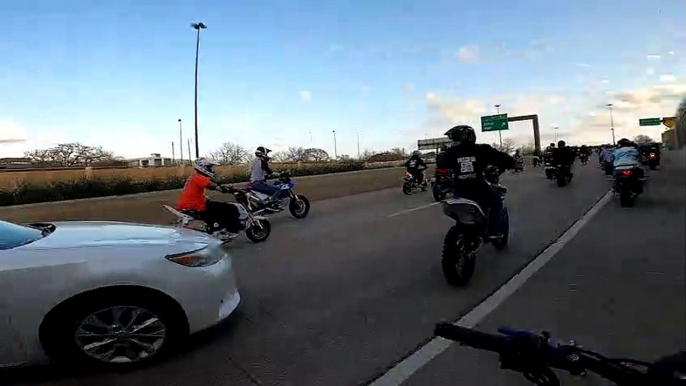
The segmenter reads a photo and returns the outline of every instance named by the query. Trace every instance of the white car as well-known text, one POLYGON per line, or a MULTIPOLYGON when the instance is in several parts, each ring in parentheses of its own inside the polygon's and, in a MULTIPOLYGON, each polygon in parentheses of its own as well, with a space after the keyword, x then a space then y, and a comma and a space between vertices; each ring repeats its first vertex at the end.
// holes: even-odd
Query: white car
POLYGON ((241 299, 236 286, 231 259, 220 246, 221 242, 197 231, 169 227, 113 222, 62 222, 21 225, 0 221, 0 368, 46 363, 50 361, 82 361, 113 367, 148 361, 173 348, 184 336, 212 326, 226 318, 238 307, 241 299))

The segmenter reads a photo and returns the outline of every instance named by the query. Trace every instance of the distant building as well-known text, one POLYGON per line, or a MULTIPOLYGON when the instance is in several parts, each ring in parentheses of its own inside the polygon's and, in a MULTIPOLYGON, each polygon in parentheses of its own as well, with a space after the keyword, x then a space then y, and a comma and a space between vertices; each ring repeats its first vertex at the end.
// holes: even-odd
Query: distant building
POLYGON ((161 157, 160 153, 153 153, 148 157, 127 160, 128 166, 133 167, 165 167, 174 165, 174 161, 170 158, 161 157))
POLYGON ((11 170, 20 169, 24 169, 31 168, 33 165, 31 158, 0 158, 0 169, 13 169, 11 170))

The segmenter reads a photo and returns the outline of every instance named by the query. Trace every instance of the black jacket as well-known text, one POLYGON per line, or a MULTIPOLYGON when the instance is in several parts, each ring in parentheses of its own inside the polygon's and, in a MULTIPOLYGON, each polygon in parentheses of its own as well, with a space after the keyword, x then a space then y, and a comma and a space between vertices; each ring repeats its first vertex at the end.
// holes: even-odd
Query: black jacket
POLYGON ((569 166, 569 165, 573 164, 575 157, 573 150, 567 147, 563 147, 557 148, 553 151, 553 163, 556 165, 565 165, 569 166))
POLYGON ((408 171, 419 171, 427 168, 426 164, 421 158, 417 157, 410 157, 412 158, 408 159, 404 165, 408 171))
POLYGON ((460 191, 481 190, 487 185, 484 176, 484 171, 488 165, 493 165, 501 169, 511 169, 515 167, 515 161, 513 157, 490 146, 485 144, 474 144, 472 145, 462 145, 454 146, 448 149, 445 157, 446 163, 446 167, 453 170, 454 180, 454 187, 460 191))

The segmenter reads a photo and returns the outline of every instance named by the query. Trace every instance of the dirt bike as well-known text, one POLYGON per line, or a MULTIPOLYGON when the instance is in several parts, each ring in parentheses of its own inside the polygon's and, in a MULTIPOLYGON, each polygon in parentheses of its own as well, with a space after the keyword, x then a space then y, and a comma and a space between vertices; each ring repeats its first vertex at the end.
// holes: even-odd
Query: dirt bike
MULTIPOLYGON (((288 207, 289 211, 294 218, 299 219, 305 218, 309 214, 310 208, 310 203, 307 197, 300 195, 294 193, 293 188, 298 184, 292 181, 288 172, 281 172, 273 183, 276 186, 281 190, 280 199, 289 199, 288 207)), ((284 210, 281 202, 269 204, 268 201, 270 195, 256 191, 252 183, 249 183, 246 188, 247 190, 247 198, 245 204, 246 208, 253 214, 260 214, 280 212, 284 210)))
MULTIPOLYGON (((501 215, 504 223, 504 233, 502 237, 495 239, 486 238, 490 208, 484 212, 480 205, 474 201, 462 198, 454 198, 442 202, 443 213, 455 221, 455 225, 450 228, 444 239, 441 263, 444 276, 450 285, 461 286, 467 284, 474 272, 476 260, 476 253, 483 243, 492 243, 496 249, 501 250, 507 246, 509 239, 509 215, 506 207, 504 207, 501 215)), ((508 189, 498 184, 500 172, 496 169, 491 167, 485 173, 486 181, 500 193, 501 200, 504 200, 508 189)))
POLYGON ((405 171, 403 179, 403 183, 402 188, 403 194, 410 195, 416 190, 420 188, 422 192, 427 190, 427 185, 426 179, 420 182, 415 180, 412 174, 406 171, 405 171))
MULTIPOLYGON (((255 243, 259 243, 267 240, 271 232, 271 225, 267 218, 255 215, 247 210, 245 206, 247 192, 240 190, 235 190, 233 194, 237 202, 231 204, 238 208, 240 222, 245 232, 246 237, 251 241, 255 243)), ((230 234, 218 228, 218 224, 208 224, 201 219, 201 213, 194 211, 187 211, 178 210, 168 205, 163 205, 163 207, 177 218, 175 225, 185 228, 194 230, 206 233, 220 240, 225 244, 229 243, 235 239, 236 234, 230 234)))

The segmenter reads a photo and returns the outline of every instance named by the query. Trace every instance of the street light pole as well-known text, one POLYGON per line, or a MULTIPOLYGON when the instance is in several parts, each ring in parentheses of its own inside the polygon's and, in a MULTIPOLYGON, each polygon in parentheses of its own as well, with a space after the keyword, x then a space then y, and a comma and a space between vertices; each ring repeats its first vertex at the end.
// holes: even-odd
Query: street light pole
POLYGON ((336 136, 336 132, 335 130, 331 131, 333 132, 334 146, 334 158, 337 159, 337 145, 336 136))
POLYGON ((360 157, 360 149, 359 134, 357 134, 357 154, 359 160, 360 157))
POLYGON ((556 126, 553 128, 555 132, 555 142, 559 141, 558 140, 558 131, 559 127, 556 126))
MULTIPOLYGON (((499 135, 500 148, 502 151, 502 130, 500 130, 498 131, 499 135)), ((500 114, 500 110, 499 109, 501 105, 500 104, 496 104, 495 106, 497 110, 497 114, 500 114)))
POLYGON ((179 140, 180 153, 180 162, 182 166, 183 164, 183 143, 182 124, 182 120, 180 119, 178 119, 179 127, 179 135, 180 141, 179 140))
POLYGON ((199 48, 200 30, 208 27, 201 22, 197 23, 192 23, 191 25, 197 32, 196 46, 195 63, 195 92, 194 96, 195 128, 195 148, 196 158, 199 158, 199 152, 198 129, 198 68, 199 48))
POLYGON ((612 137, 613 145, 616 145, 615 134, 613 119, 613 112, 612 110, 613 104, 610 103, 606 105, 608 106, 610 110, 611 126, 612 137))

